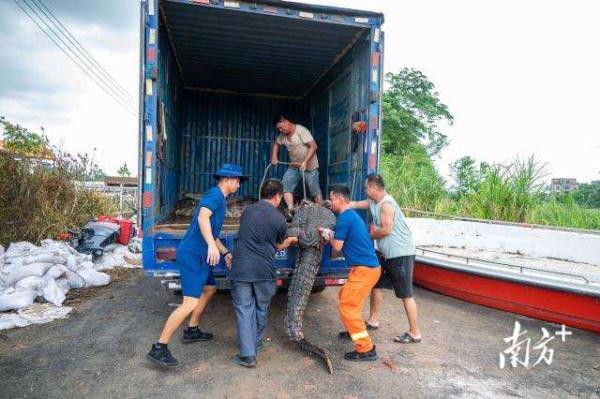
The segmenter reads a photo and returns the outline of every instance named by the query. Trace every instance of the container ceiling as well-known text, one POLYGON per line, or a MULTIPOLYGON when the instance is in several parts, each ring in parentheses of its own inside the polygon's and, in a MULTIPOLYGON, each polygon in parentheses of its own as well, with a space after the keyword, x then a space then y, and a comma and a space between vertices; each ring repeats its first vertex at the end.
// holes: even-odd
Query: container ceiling
POLYGON ((243 93, 276 95, 290 97, 301 97, 329 70, 368 27, 354 26, 260 14, 204 6, 169 0, 162 3, 163 20, 167 26, 169 37, 187 88, 219 90, 243 93))

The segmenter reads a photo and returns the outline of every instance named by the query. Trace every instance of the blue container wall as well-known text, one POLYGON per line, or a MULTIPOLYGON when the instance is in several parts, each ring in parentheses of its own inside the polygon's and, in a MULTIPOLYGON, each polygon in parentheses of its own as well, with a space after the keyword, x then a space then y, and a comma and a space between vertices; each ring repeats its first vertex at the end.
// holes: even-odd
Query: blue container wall
MULTIPOLYGON (((369 102, 369 64, 370 58, 369 35, 365 34, 343 58, 329 71, 305 98, 299 101, 279 98, 213 93, 185 89, 169 40, 159 40, 159 84, 158 127, 155 216, 158 222, 167 218, 184 192, 200 194, 214 185, 213 173, 222 163, 229 162, 241 164, 245 173, 250 175, 250 180, 242 186, 238 195, 257 199, 259 186, 270 157, 270 146, 276 134, 271 118, 279 111, 289 115, 292 120, 310 129, 319 147, 317 153, 320 163, 320 183, 326 197, 327 186, 333 183, 344 183, 351 186, 354 199, 364 196, 363 185, 366 174, 363 157, 365 146, 364 135, 351 134, 350 126, 353 115, 365 121, 369 102)), ((285 166, 269 169, 268 177, 282 177, 285 166)), ((162 23, 159 27, 159 36, 167 39, 166 31, 162 23)), ((287 151, 280 151, 280 160, 287 160, 287 151)))
MULTIPOLYGON (((158 57, 158 80, 159 84, 158 101, 157 141, 156 159, 157 165, 155 172, 157 185, 156 189, 155 213, 157 222, 163 219, 171 212, 179 198, 179 182, 181 171, 180 153, 181 137, 180 131, 182 108, 182 96, 184 92, 184 87, 176 60, 168 40, 159 40, 158 57)), ((159 37, 166 37, 166 31, 162 22, 159 26, 159 37)))
POLYGON ((310 102, 312 110, 313 133, 321 137, 321 141, 327 146, 320 146, 318 152, 319 158, 325 166, 321 171, 321 184, 324 188, 333 183, 342 183, 350 186, 353 198, 362 198, 364 194, 364 181, 367 172, 364 166, 365 135, 351 132, 351 126, 352 118, 365 121, 368 115, 367 109, 370 103, 369 88, 369 69, 371 53, 369 35, 365 34, 343 58, 323 78, 308 95, 305 101, 310 102))
MULTIPOLYGON (((305 124, 310 122, 308 109, 300 102, 273 98, 252 96, 210 93, 187 90, 182 96, 181 123, 179 133, 181 142, 179 155, 181 163, 179 185, 179 192, 203 192, 214 185, 213 173, 224 163, 236 163, 241 165, 244 173, 250 176, 249 181, 241 186, 239 193, 242 197, 258 198, 259 185, 270 159, 270 146, 277 134, 272 119, 278 112, 282 112, 298 123, 305 124)), ((269 176, 282 177, 284 167, 270 171, 269 176)), ((287 159, 284 152, 280 152, 281 161, 287 159)))

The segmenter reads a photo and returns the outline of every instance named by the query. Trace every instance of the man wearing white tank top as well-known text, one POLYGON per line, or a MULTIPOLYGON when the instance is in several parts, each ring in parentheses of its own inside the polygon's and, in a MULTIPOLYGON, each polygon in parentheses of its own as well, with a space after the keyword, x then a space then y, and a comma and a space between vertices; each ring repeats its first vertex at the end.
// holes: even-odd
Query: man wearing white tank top
POLYGON ((391 282, 397 297, 401 299, 408 319, 409 330, 403 334, 394 338, 394 342, 405 343, 416 343, 422 340, 421 333, 419 328, 417 307, 413 295, 412 286, 415 252, 412 236, 401 209, 393 197, 386 192, 383 178, 376 174, 370 174, 366 180, 365 190, 368 200, 352 201, 350 206, 355 209, 369 209, 373 218, 373 223, 370 227, 370 236, 375 242, 377 252, 383 267, 383 271, 380 279, 371 292, 370 316, 366 323, 368 328, 377 329, 379 325, 380 310, 382 301, 381 286, 391 282))

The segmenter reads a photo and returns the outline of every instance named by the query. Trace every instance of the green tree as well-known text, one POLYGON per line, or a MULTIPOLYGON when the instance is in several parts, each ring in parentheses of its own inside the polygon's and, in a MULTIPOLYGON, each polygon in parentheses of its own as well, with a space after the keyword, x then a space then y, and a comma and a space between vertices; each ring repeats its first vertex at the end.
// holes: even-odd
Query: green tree
POLYGON ((131 172, 128 167, 126 162, 118 169, 117 174, 121 177, 129 177, 131 176, 131 172))
POLYGON ((65 159, 69 159, 68 168, 73 179, 83 181, 100 181, 107 177, 105 173, 94 160, 94 156, 96 149, 94 149, 91 157, 87 152, 83 154, 79 153, 74 157, 66 153, 63 155, 65 159))
POLYGON ((2 136, 6 150, 15 154, 31 156, 43 156, 52 154, 50 147, 48 138, 44 134, 40 134, 33 132, 28 129, 23 127, 18 124, 13 124, 4 117, 0 115, 0 125, 2 128, 2 136))
POLYGON ((572 194, 575 201, 576 202, 581 205, 588 208, 595 208, 600 209, 600 183, 592 184, 584 184, 579 185, 578 189, 573 192, 572 194))
POLYGON ((490 170, 490 165, 485 162, 480 162, 480 164, 476 166, 476 160, 469 156, 465 156, 449 164, 452 179, 454 180, 454 184, 451 188, 458 197, 467 194, 472 193, 479 190, 482 181, 490 170))
POLYGON ((465 156, 450 164, 451 175, 454 181, 453 190, 460 196, 477 190, 480 180, 480 174, 475 165, 476 160, 469 156, 465 156))
POLYGON ((436 156, 448 143, 447 136, 441 132, 438 126, 442 121, 451 125, 454 119, 447 107, 439 98, 439 93, 435 91, 435 85, 421 72, 412 68, 403 68, 398 74, 388 73, 386 77, 386 82, 389 86, 383 96, 383 140, 382 144, 384 153, 392 155, 403 155, 410 151, 413 147, 421 145, 425 147, 429 156, 436 156))

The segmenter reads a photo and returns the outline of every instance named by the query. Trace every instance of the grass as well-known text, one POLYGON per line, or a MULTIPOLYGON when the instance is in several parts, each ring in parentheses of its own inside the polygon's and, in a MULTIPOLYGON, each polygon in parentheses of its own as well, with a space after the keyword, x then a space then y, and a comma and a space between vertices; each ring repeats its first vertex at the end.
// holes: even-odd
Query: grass
POLYGON ((480 219, 495 220, 594 230, 600 230, 600 210, 583 208, 569 197, 560 200, 556 198, 546 198, 544 192, 545 164, 540 163, 533 157, 525 159, 517 159, 507 165, 496 164, 489 167, 483 175, 476 190, 454 198, 446 189, 442 180, 427 155, 419 151, 415 151, 401 157, 388 155, 383 157, 381 168, 389 192, 394 196, 401 206, 441 214, 480 219))

